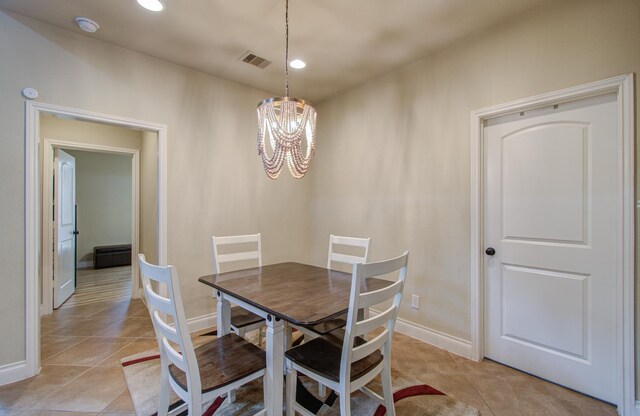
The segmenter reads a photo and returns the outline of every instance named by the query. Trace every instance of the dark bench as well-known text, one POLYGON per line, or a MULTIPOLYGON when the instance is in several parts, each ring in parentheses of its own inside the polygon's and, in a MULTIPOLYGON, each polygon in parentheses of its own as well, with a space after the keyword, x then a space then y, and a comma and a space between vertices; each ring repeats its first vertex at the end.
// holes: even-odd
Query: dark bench
POLYGON ((94 261, 94 269, 131 265, 131 244, 123 244, 125 245, 120 245, 98 246, 94 247, 93 259, 94 261))

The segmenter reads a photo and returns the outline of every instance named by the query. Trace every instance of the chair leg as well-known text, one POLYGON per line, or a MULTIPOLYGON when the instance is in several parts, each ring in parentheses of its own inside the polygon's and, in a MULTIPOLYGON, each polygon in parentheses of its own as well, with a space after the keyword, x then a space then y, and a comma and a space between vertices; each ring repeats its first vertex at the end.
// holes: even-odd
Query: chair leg
POLYGON ((269 394, 269 392, 267 384, 266 376, 263 376, 262 378, 263 390, 263 400, 265 413, 267 410, 267 398, 269 394))
POLYGON ((197 394, 191 394, 190 397, 190 401, 188 404, 188 416, 201 416, 202 414, 202 397, 199 391, 197 394))
POLYGON ((227 400, 228 404, 234 403, 236 398, 235 394, 235 390, 230 390, 227 395, 227 400))
POLYGON ((383 395, 385 404, 386 412, 385 416, 395 416, 395 408, 394 403, 392 385, 391 380, 390 363, 387 355, 384 359, 384 365, 381 374, 381 378, 383 391, 383 395))
POLYGON ((286 416, 294 416, 295 414, 294 408, 293 408, 296 401, 297 373, 297 372, 294 368, 287 368, 286 381, 286 416))
POLYGON ((322 383, 318 383, 318 393, 321 398, 324 398, 326 394, 326 388, 322 383))
POLYGON ((340 415, 343 416, 351 416, 350 411, 350 394, 346 387, 347 386, 342 386, 343 388, 340 393, 339 397, 340 405, 340 415))
POLYGON ((292 328, 290 325, 286 325, 285 328, 285 350, 291 349, 292 347, 292 328))
POLYGON ((162 365, 161 378, 161 384, 159 400, 158 409, 158 416, 167 416, 169 408, 170 403, 171 389, 169 382, 168 366, 162 365))

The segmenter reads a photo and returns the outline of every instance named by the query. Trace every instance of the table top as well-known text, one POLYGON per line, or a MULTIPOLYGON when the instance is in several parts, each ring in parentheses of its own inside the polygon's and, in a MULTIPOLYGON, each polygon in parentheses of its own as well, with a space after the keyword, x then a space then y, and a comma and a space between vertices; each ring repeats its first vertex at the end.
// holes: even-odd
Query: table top
MULTIPOLYGON (((338 316, 348 310, 352 276, 351 274, 298 263, 289 262, 199 277, 199 281, 224 293, 237 298, 284 320, 299 325, 313 325, 338 316)), ((365 292, 381 289, 393 283, 376 277, 363 280, 361 290, 365 292)))

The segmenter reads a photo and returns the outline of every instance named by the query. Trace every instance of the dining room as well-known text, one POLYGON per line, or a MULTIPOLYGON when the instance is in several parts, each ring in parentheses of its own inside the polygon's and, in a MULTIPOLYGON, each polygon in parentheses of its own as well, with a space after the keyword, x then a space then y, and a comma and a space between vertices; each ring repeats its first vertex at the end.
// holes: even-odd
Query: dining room
MULTIPOLYGON (((154 218, 159 244, 147 257, 153 265, 175 267, 185 321, 197 337, 228 325, 223 301, 245 307, 265 319, 260 338, 247 337, 271 356, 271 386, 286 395, 286 371, 276 377, 273 369, 286 367, 286 351, 301 335, 297 329, 291 341, 284 323, 306 324, 299 310, 278 310, 233 288, 209 286, 198 279, 216 275, 211 236, 260 235, 260 254, 263 267, 294 263, 327 270, 331 235, 371 239, 365 263, 391 260, 410 252, 394 329, 390 367, 404 371, 413 384, 427 385, 485 414, 536 414, 636 414, 635 270, 636 144, 638 91, 632 84, 640 67, 640 5, 636 0, 452 2, 448 5, 417 1, 404 5, 289 1, 288 57, 308 60, 304 70, 285 66, 285 1, 273 0, 245 4, 216 1, 206 6, 165 1, 166 11, 153 14, 132 1, 110 6, 66 0, 56 5, 41 2, 0 0, 1 152, 3 290, 0 296, 0 386, 18 383, 54 366, 38 353, 41 295, 37 281, 41 268, 37 159, 38 128, 25 109, 52 108, 85 117, 135 121, 160 131, 158 218, 154 218), (485 190, 491 189, 485 149, 477 144, 496 124, 520 123, 538 117, 554 117, 555 105, 562 111, 590 109, 599 117, 611 112, 616 146, 601 151, 570 126, 567 146, 558 149, 548 140, 530 171, 514 170, 496 180, 507 190, 536 189, 546 198, 577 189, 575 197, 591 203, 594 195, 611 196, 611 212, 561 199, 559 206, 532 206, 528 199, 501 208, 527 214, 500 220, 518 231, 494 240, 483 239, 493 217, 485 218, 485 190), (256 110, 264 100, 289 95, 314 105, 313 151, 303 174, 283 162, 277 178, 258 150, 275 140, 260 140, 256 110), (522 233, 534 234, 531 251, 546 245, 586 253, 601 228, 616 231, 603 246, 619 250, 577 257, 574 251, 532 257, 570 258, 580 265, 605 255, 613 259, 604 272, 505 258, 528 241, 522 233), (544 366, 535 354, 514 364, 501 344, 492 344, 496 287, 488 276, 494 263, 508 274, 512 297, 500 304, 510 311, 511 332, 495 338, 549 359, 544 366), (567 365, 588 366, 601 350, 607 361, 590 377, 568 367, 550 374, 560 356, 567 365), (589 178, 602 177, 585 155, 608 157, 601 165, 613 168, 612 182, 590 185, 589 178), (238 59, 248 50, 273 62, 265 70, 238 59), (72 19, 84 14, 100 25, 94 35, 82 31, 72 19), (599 394, 591 386, 571 385, 562 377, 577 376, 611 388, 599 394), (567 214, 551 224, 533 220, 555 211, 567 214), (608 284, 590 283, 598 273, 615 276, 608 284), (281 318, 282 328, 267 325, 268 314, 281 318), (605 227, 583 225, 601 214, 605 227), (190 45, 188 27, 199 33, 190 45), (565 323, 547 310, 572 318, 565 323), (537 293, 536 301, 526 302, 526 293, 537 293), (530 182, 539 174, 545 187, 530 182), (596 333, 601 315, 603 335, 596 333), (543 274, 545 284, 533 279, 543 274)), ((11 414, 70 410, 22 400, 17 408, 4 401, 0 387, 0 412, 11 414)), ((113 345, 144 344, 153 334, 112 333, 113 345)), ((149 313, 138 304, 119 315, 123 322, 149 313)), ((333 277, 323 277, 328 284, 354 274, 351 263, 333 277)), ((339 311, 347 311, 351 286, 344 286, 339 311)), ((115 409, 102 402, 83 411, 97 414, 115 409)), ((318 399, 320 387, 307 385, 309 393, 318 399)), ((136 413, 133 401, 119 413, 136 413)), ((290 304, 304 303, 306 299, 291 295, 290 304)), ((518 158, 513 168, 529 166, 518 158)), ((372 307, 371 317, 385 309, 372 307)), ((84 317, 96 318, 103 308, 84 317)), ((98 366, 94 359, 84 370, 98 366)))

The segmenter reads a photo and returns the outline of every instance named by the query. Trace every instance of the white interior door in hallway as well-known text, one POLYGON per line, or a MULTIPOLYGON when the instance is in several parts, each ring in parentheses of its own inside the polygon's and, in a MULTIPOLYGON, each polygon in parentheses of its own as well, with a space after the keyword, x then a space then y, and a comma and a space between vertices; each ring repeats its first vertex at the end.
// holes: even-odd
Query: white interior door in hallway
POLYGON ((55 149, 55 185, 54 189, 55 221, 54 266, 54 309, 59 308, 75 291, 75 201, 75 158, 62 150, 55 149))
POLYGON ((620 256, 619 215, 621 158, 618 153, 618 108, 615 94, 608 94, 486 120, 484 130, 484 237, 485 259, 484 323, 484 356, 606 401, 617 403, 617 364, 616 279, 620 256))

